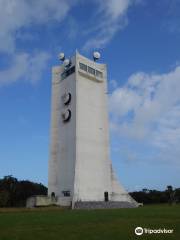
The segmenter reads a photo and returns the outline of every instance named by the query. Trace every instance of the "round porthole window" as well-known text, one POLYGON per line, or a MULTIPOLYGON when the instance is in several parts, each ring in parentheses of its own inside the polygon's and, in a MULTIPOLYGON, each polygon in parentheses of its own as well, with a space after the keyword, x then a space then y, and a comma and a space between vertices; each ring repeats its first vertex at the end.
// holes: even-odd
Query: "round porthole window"
POLYGON ((66 105, 68 105, 71 101, 71 93, 65 93, 62 98, 63 99, 63 103, 66 105))
POLYGON ((68 122, 70 120, 71 116, 71 110, 67 109, 69 110, 66 110, 62 112, 62 116, 63 122, 68 122))

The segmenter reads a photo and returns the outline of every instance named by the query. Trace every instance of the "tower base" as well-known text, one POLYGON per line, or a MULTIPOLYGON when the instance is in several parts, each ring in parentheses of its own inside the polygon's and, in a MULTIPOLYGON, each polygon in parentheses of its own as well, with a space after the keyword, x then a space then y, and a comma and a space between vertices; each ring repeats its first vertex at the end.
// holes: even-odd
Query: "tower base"
POLYGON ((117 201, 110 201, 106 202, 102 201, 95 201, 91 202, 87 201, 83 202, 79 201, 80 202, 75 202, 74 207, 74 209, 110 209, 127 208, 134 208, 138 207, 138 204, 122 201, 123 202, 117 201))
POLYGON ((139 206, 139 205, 137 202, 119 201, 78 201, 73 203, 71 200, 71 198, 52 198, 48 196, 33 196, 27 199, 26 208, 27 206, 27 208, 51 206, 67 207, 73 209, 89 209, 87 210, 94 209, 109 209, 128 208, 135 208, 139 206))

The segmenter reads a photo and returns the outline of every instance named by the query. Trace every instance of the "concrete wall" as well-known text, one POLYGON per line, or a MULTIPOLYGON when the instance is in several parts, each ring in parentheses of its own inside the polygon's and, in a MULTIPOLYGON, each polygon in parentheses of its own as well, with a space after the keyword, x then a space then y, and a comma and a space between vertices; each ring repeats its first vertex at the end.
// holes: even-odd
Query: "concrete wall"
POLYGON ((51 206, 53 205, 67 207, 71 207, 72 201, 71 202, 71 197, 57 197, 53 198, 49 196, 43 196, 39 195, 41 196, 33 196, 28 198, 26 202, 26 206, 27 208, 40 207, 51 206))
POLYGON ((52 95, 51 104, 51 138, 50 145, 51 143, 50 150, 49 164, 48 189, 48 193, 50 196, 52 192, 57 193, 58 191, 58 178, 59 172, 57 167, 58 165, 59 159, 58 154, 59 156, 59 139, 60 131, 59 124, 61 116, 61 114, 59 110, 60 94, 60 71, 61 71, 60 67, 53 67, 52 72, 52 90, 51 97, 52 95))
POLYGON ((76 124, 76 158, 75 181, 75 192, 74 201, 104 201, 104 192, 106 191, 111 192, 110 172, 109 151, 109 142, 107 106, 107 88, 106 69, 106 65, 96 63, 78 54, 77 53, 76 62, 76 89, 77 93, 76 124), (89 74, 87 74, 79 69, 79 61, 89 66, 102 72, 104 77, 101 81, 89 74))
MULTIPOLYGON (((48 192, 49 196, 53 191, 56 196, 63 196, 62 191, 70 191, 73 196, 74 180, 75 159, 76 153, 76 90, 75 73, 71 74, 70 76, 63 80, 61 80, 61 75, 64 70, 64 66, 59 67, 55 67, 53 70, 52 86, 52 110, 51 143, 51 148, 49 164, 49 175, 48 192), (69 109, 70 109, 72 114, 69 122, 64 123, 62 117, 62 112, 69 109), (62 96, 70 91, 72 98, 70 104, 66 106, 63 102, 62 96), (58 82, 55 85, 54 82, 58 82)), ((75 65, 75 58, 72 58, 72 66, 75 65)))
POLYGON ((53 201, 51 197, 47 196, 31 196, 33 197, 29 197, 26 202, 26 206, 27 208, 38 207, 49 206, 55 204, 56 201, 53 201))

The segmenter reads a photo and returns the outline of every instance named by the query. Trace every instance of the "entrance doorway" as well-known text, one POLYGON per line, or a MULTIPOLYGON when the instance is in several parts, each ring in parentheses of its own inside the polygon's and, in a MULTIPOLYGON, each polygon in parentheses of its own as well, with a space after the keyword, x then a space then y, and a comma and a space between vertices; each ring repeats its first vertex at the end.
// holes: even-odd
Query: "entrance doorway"
POLYGON ((105 202, 109 201, 109 199, 108 192, 104 192, 104 200, 105 202))

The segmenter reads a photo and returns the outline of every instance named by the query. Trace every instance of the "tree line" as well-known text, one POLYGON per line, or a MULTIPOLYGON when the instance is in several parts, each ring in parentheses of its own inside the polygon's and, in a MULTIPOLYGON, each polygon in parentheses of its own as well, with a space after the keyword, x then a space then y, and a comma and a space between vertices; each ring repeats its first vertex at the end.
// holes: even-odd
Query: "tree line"
MULTIPOLYGON (((22 207, 26 206, 26 201, 28 197, 35 195, 47 195, 47 187, 40 183, 36 183, 26 180, 19 180, 11 175, 7 176, 3 177, 5 178, 0 179, 0 207, 22 207)), ((152 204, 167 203, 171 204, 176 203, 180 203, 180 188, 173 189, 173 187, 169 185, 164 191, 151 190, 147 189, 142 189, 141 191, 131 192, 130 194, 137 202, 145 204, 152 204)))
POLYGON ((46 187, 40 183, 36 183, 26 180, 19 180, 11 175, 7 176, 3 177, 5 178, 0 179, 0 207, 22 207, 26 205, 26 199, 31 196, 36 195, 47 195, 47 187, 46 187))
POLYGON ((131 192, 130 194, 137 202, 145 204, 154 204, 167 203, 171 204, 176 203, 180 203, 180 188, 173 189, 173 188, 170 184, 164 191, 152 190, 147 189, 143 189, 140 191, 131 192))

